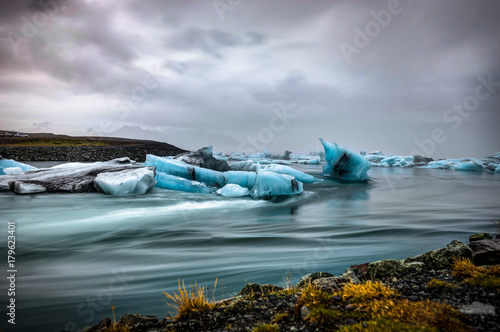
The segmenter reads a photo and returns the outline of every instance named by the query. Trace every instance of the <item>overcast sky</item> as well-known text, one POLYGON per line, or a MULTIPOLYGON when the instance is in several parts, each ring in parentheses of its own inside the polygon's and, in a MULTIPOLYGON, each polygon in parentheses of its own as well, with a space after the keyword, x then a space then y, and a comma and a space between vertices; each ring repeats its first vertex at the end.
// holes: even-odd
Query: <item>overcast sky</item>
POLYGON ((162 139, 188 149, 214 144, 215 151, 256 150, 267 148, 272 153, 287 149, 300 153, 322 149, 318 136, 354 149, 407 155, 418 152, 435 157, 484 157, 500 150, 500 1, 282 1, 227 0, 179 1, 152 0, 34 1, 4 0, 0 3, 0 129, 80 135, 118 135, 162 139))

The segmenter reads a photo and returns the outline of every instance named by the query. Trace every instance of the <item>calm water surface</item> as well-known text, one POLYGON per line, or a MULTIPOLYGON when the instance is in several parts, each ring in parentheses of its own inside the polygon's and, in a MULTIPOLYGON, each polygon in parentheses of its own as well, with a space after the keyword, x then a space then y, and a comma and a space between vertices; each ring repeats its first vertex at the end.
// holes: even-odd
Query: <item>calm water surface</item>
MULTIPOLYGON (((129 312, 165 316, 170 310, 161 291, 173 292, 179 279, 211 286, 219 278, 217 296, 229 297, 249 282, 281 284, 290 274, 293 281, 310 272, 322 271, 340 274, 350 265, 391 258, 400 259, 443 246, 455 239, 465 241, 472 232, 496 232, 494 221, 500 219, 500 176, 494 174, 425 169, 374 168, 370 171, 371 179, 368 183, 349 184, 328 180, 318 184, 304 185, 304 194, 279 202, 255 201, 250 198, 234 199, 172 191, 156 188, 150 194, 134 197, 117 197, 98 194, 48 194, 17 196, 9 192, 0 193, 1 237, 0 259, 4 262, 0 271, 1 327, 6 331, 77 331, 110 315, 111 305, 115 305, 118 314, 129 312), (6 242, 8 221, 15 221, 17 242, 16 329, 6 323, 6 242)), ((320 173, 320 166, 299 166, 300 170, 313 174, 320 173)), ((32 163, 36 166, 48 166, 48 163, 32 163)))

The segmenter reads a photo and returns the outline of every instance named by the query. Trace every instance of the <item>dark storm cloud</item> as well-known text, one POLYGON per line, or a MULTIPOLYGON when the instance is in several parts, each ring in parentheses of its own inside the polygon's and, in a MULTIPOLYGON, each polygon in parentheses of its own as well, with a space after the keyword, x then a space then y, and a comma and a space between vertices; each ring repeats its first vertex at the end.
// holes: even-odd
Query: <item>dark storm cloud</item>
POLYGON ((429 138, 434 128, 443 128, 449 138, 431 153, 436 156, 484 155, 500 150, 498 135, 500 87, 478 105, 477 110, 463 117, 460 128, 453 129, 443 115, 456 104, 463 104, 468 96, 473 95, 480 79, 492 74, 495 82, 500 82, 500 23, 498 19, 500 3, 487 1, 400 1, 398 12, 382 25, 374 17, 388 11, 394 0, 362 2, 332 1, 243 1, 221 16, 210 1, 108 0, 78 1, 12 1, 0 1, 0 108, 3 122, 17 128, 32 123, 71 124, 74 131, 97 127, 104 120, 119 126, 177 127, 192 131, 200 129, 230 135, 238 142, 256 134, 268 125, 276 105, 293 105, 294 120, 268 144, 270 149, 281 150, 288 148, 307 151, 317 145, 317 136, 368 149, 383 149, 387 152, 408 153, 416 148, 416 142, 429 138), (378 32, 367 37, 366 26, 379 24, 378 32), (356 46, 357 51, 349 54, 340 45, 356 46), (358 45, 364 37, 366 45, 358 45), (116 109, 117 99, 122 108, 116 109))

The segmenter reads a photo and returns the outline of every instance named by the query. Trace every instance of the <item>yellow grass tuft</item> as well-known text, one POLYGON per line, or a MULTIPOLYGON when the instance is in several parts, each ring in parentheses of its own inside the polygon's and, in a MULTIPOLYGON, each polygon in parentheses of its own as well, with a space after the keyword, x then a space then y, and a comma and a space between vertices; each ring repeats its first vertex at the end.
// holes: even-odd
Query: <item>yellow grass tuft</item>
POLYGON ((497 291, 500 290, 500 266, 492 266, 487 268, 475 266, 471 259, 466 258, 457 257, 453 259, 452 268, 452 274, 463 279, 466 284, 473 285, 477 285, 489 290, 493 290, 497 291))
POLYGON ((215 308, 218 305, 215 302, 215 291, 218 280, 217 278, 214 285, 212 297, 211 299, 207 296, 208 290, 205 286, 198 286, 197 283, 191 285, 191 290, 186 289, 184 281, 181 283, 178 279, 178 294, 174 290, 173 295, 166 292, 162 292, 166 297, 174 302, 174 304, 166 303, 177 311, 177 316, 170 316, 169 318, 177 320, 186 315, 190 315, 196 312, 208 310, 215 308))
POLYGON ((350 282, 345 285, 342 291, 338 292, 337 295, 342 297, 344 300, 348 298, 350 302, 355 303, 359 303, 374 299, 389 298, 398 294, 396 291, 384 285, 379 281, 374 282, 368 281, 362 284, 357 284, 350 282))

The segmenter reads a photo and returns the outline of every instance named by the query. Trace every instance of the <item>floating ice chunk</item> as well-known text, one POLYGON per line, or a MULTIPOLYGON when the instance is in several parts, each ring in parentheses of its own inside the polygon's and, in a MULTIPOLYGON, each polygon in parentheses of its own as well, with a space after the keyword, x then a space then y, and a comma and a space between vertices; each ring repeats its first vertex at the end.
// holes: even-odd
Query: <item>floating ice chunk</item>
POLYGON ((156 186, 167 189, 198 193, 209 194, 214 192, 214 189, 208 187, 204 184, 196 181, 184 179, 184 178, 172 175, 162 172, 157 172, 156 178, 157 182, 156 186))
POLYGON ((131 165, 105 164, 99 163, 93 163, 89 164, 73 165, 70 167, 56 167, 26 171, 24 174, 0 176, 0 190, 8 189, 18 194, 40 192, 56 192, 63 191, 76 193, 89 192, 93 192, 97 191, 94 181, 98 175, 102 173, 123 172, 134 172, 139 169, 148 170, 152 172, 154 178, 154 168, 138 167, 131 165))
POLYGON ((97 175, 94 181, 94 185, 98 191, 108 194, 121 196, 128 195, 139 195, 144 194, 151 190, 156 183, 154 171, 147 168, 136 168, 138 169, 113 172, 101 173, 97 175))
POLYGON ((385 156, 381 155, 380 155, 371 154, 369 155, 364 156, 367 160, 373 163, 377 163, 386 158, 385 156))
POLYGON ((412 165, 413 163, 414 157, 412 156, 398 156, 397 155, 393 156, 387 157, 381 160, 380 163, 384 163, 390 166, 402 167, 412 165))
POLYGON ((320 164, 320 159, 318 158, 314 158, 316 159, 301 160, 297 160, 297 164, 303 164, 312 165, 316 165, 320 164))
POLYGON ((250 189, 255 185, 257 174, 256 172, 240 171, 228 171, 223 173, 227 184, 236 184, 242 187, 244 187, 250 189))
POLYGON ((320 138, 320 140, 325 150, 325 159, 327 163, 323 168, 323 175, 338 179, 352 181, 363 181, 369 178, 367 173, 371 166, 370 162, 362 156, 352 151, 342 147, 335 143, 334 144, 327 142, 320 138))
POLYGON ((267 199, 271 198, 275 196, 299 194, 303 191, 303 184, 291 176, 265 171, 258 171, 256 181, 254 187, 251 189, 250 194, 253 198, 258 198, 267 199))
POLYGON ((217 190, 217 194, 227 197, 241 197, 249 195, 249 189, 247 188, 242 187, 236 184, 227 184, 222 188, 217 190))
POLYGON ((4 168, 3 170, 6 175, 13 175, 24 174, 24 171, 19 167, 6 167, 8 168, 4 168))
POLYGON ((229 157, 230 161, 231 160, 243 161, 248 159, 247 155, 243 153, 237 152, 233 152, 229 157))
POLYGON ((424 168, 450 169, 460 171, 484 171, 483 163, 479 160, 472 158, 465 158, 461 159, 448 159, 429 162, 424 168))
POLYGON ((229 165, 233 170, 238 171, 245 171, 256 172, 257 168, 257 164, 255 163, 251 160, 246 160, 244 161, 237 162, 229 165))
POLYGON ((450 165, 450 168, 454 170, 463 171, 474 171, 478 172, 483 171, 483 167, 482 163, 478 160, 474 159, 467 161, 462 161, 459 163, 450 165))
POLYGON ((146 166, 155 166, 157 171, 184 178, 185 179, 201 182, 210 187, 221 187, 226 184, 223 172, 216 171, 191 165, 187 164, 183 162, 153 155, 147 154, 144 164, 146 166))
POLYGON ((285 174, 290 175, 294 177, 299 181, 303 183, 311 183, 315 182, 315 177, 309 174, 304 173, 293 168, 288 166, 275 164, 270 164, 263 167, 262 166, 261 170, 268 171, 281 174, 285 174))
POLYGON ((4 171, 5 168, 9 168, 18 167, 24 172, 37 169, 37 168, 30 165, 18 162, 14 160, 8 159, 0 159, 0 175, 4 175, 8 174, 4 171))

